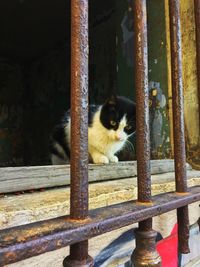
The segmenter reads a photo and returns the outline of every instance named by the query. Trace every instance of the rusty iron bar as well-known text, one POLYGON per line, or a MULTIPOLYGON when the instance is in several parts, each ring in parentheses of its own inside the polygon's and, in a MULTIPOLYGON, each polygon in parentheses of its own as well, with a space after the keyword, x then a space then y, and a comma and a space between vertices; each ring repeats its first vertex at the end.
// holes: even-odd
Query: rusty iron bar
POLYGON ((180 13, 179 0, 169 0, 170 22, 170 33, 171 45, 172 79, 173 107, 174 141, 175 172, 176 178, 176 191, 182 193, 187 191, 187 186, 186 163, 185 143, 184 130, 184 118, 183 95, 182 70, 182 64, 181 41, 180 18, 180 13))
MULTIPOLYGON (((172 90, 173 115, 174 145, 175 170, 176 186, 176 191, 179 193, 187 193, 188 189, 187 188, 186 160, 185 142, 184 129, 184 111, 183 94, 182 71, 182 62, 181 39, 180 10, 180 0, 169 0, 170 29, 171 53, 171 60, 172 90)), ((189 236, 189 228, 188 207, 185 206, 180 208, 177 212, 178 221, 179 251, 182 253, 189 253, 189 246, 188 242, 189 236)))
POLYGON ((198 95, 199 113, 199 128, 200 126, 200 0, 194 0, 194 6, 195 18, 195 22, 196 28, 195 26, 196 36, 196 51, 197 69, 197 73, 198 91, 198 95))
MULTIPOLYGON (((70 218, 73 220, 84 220, 88 218, 88 55, 89 51, 88 42, 88 0, 72 0, 71 3, 71 143, 70 174, 71 178, 70 197, 70 218)), ((64 259, 63 266, 68 267, 74 267, 78 266, 85 267, 93 266, 93 259, 88 254, 88 240, 72 245, 70 248, 70 255, 64 259)))
POLYGON ((157 235, 156 231, 151 230, 145 231, 140 231, 140 229, 138 229, 135 231, 136 243, 136 249, 135 249, 133 254, 132 255, 132 261, 134 262, 134 266, 161 266, 160 258, 156 250, 156 244, 155 240, 157 235), (141 259, 142 257, 143 261, 141 263, 141 259), (144 253, 145 251, 145 255, 144 253))
POLYGON ((179 246, 179 250, 180 252, 185 254, 190 252, 189 245, 189 217, 188 206, 184 206, 178 209, 177 208, 177 213, 178 231, 178 241, 180 245, 179 246))
POLYGON ((138 189, 138 201, 143 202, 151 202, 151 182, 150 159, 150 145, 149 122, 149 103, 148 80, 148 57, 147 34, 146 7, 146 0, 134 0, 135 32, 135 70, 136 104, 137 102, 136 111, 137 138, 136 140, 137 162, 138 189))
MULTIPOLYGON (((155 216, 159 215, 200 200, 200 186, 190 188, 189 194, 178 194, 175 192, 167 193, 155 196, 152 197, 152 205, 138 203, 138 201, 131 201, 114 205, 92 210, 89 213, 90 219, 85 221, 71 220, 69 216, 65 216, 61 217, 7 229, 0 231, 0 267, 34 256, 79 242, 81 242, 88 239, 131 224, 142 221, 155 216)), ((145 238, 151 239, 151 232, 147 233, 147 237, 145 238)), ((150 239, 151 246, 152 248, 152 242, 150 239)))
POLYGON ((88 255, 88 240, 87 240, 71 245, 70 248, 70 256, 66 257, 63 262, 63 266, 70 267, 90 267, 94 265, 93 263, 93 259, 88 255), (87 257, 85 256, 86 254, 87 256, 87 257))
POLYGON ((88 217, 88 0, 72 0, 71 5, 71 78, 71 157, 70 164, 71 186, 71 198, 70 215, 72 219, 84 219, 88 217))
MULTIPOLYGON (((137 173, 138 195, 138 202, 151 204, 151 182, 150 159, 150 140, 149 117, 149 101, 148 78, 148 54, 147 31, 147 19, 146 0, 135 0, 133 9, 135 18, 134 22, 135 42, 135 72, 136 102, 137 103, 136 110, 136 114, 137 136, 136 140, 137 162, 137 173)), ((161 266, 161 259, 156 250, 156 232, 152 230, 152 218, 148 218, 148 219, 139 223, 139 227, 135 234, 136 238, 136 247, 132 255, 131 260, 135 267, 148 266, 151 262, 151 266, 161 266), (144 242, 147 246, 143 246, 144 242)))

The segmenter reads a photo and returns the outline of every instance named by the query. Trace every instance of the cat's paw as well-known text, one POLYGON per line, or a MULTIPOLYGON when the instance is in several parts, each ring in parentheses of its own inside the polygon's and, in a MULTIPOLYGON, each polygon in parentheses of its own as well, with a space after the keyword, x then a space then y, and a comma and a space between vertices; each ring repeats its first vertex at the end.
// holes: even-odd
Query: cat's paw
POLYGON ((117 156, 112 156, 110 157, 109 158, 110 162, 113 163, 117 163, 119 161, 117 156))
POLYGON ((93 162, 96 164, 108 164, 109 163, 109 159, 105 156, 104 155, 101 155, 93 157, 93 162))

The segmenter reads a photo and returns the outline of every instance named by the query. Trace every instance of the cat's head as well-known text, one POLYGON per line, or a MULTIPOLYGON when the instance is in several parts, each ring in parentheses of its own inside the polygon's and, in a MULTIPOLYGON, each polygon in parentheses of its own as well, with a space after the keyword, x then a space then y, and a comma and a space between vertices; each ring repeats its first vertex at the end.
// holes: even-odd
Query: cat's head
POLYGON ((124 141, 131 135, 136 132, 136 104, 128 98, 120 96, 111 96, 110 98, 106 100, 101 109, 100 118, 100 120, 102 124, 108 130, 109 137, 115 141, 124 141))

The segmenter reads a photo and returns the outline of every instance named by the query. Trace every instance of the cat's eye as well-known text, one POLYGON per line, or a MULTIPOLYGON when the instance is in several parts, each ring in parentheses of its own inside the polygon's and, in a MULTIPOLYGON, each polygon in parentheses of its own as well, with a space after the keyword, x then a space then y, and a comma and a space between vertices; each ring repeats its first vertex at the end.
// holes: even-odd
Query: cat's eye
POLYGON ((132 126, 130 125, 128 125, 124 128, 127 130, 131 130, 132 126))
POLYGON ((117 123, 115 121, 111 120, 110 123, 112 126, 116 126, 117 123))

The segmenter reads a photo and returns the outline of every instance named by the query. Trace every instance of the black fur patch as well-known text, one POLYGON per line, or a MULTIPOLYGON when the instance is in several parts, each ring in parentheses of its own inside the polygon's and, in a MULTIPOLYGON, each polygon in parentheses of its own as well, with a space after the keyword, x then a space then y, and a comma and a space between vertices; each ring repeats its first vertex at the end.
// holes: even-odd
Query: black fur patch
POLYGON ((136 104, 132 101, 127 98, 120 96, 113 97, 113 96, 109 99, 108 99, 102 107, 100 118, 100 120, 104 127, 108 129, 112 129, 117 130, 120 121, 126 113, 127 123, 127 127, 124 129, 127 134, 130 134, 136 131, 136 104), (110 123, 114 121, 117 124, 113 125, 110 123))
POLYGON ((68 158, 70 158, 70 150, 69 146, 66 141, 67 139, 66 134, 64 128, 65 124, 58 124, 54 129, 52 133, 50 147, 50 151, 53 155, 54 154, 62 159, 64 159, 63 155, 59 152, 55 145, 55 142, 57 142, 63 149, 68 158))

